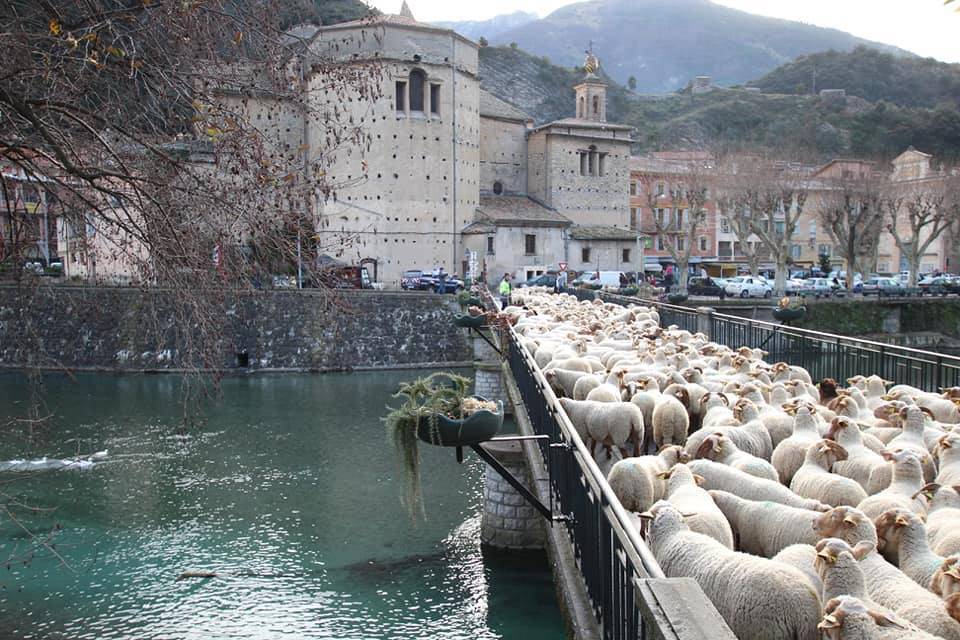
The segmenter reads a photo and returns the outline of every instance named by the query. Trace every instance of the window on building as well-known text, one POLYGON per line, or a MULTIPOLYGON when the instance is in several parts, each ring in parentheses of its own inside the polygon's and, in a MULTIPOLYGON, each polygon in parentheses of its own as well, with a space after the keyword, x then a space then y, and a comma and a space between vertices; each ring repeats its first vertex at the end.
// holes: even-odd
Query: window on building
POLYGON ((685 238, 681 236, 677 236, 675 240, 675 246, 677 251, 682 252, 686 250, 686 245, 685 238))
POLYGON ((588 170, 587 174, 592 176, 596 175, 596 153, 590 152, 588 155, 588 170))
POLYGON ((660 182, 657 185, 656 190, 657 188, 656 195, 660 196, 664 195, 664 190, 665 188, 664 183, 660 182))
POLYGON ((600 110, 600 105, 599 96, 593 96, 592 104, 593 108, 593 115, 598 115, 600 110))
POLYGON ((430 112, 435 115, 440 115, 440 84, 430 84, 430 112))
POLYGON ((781 235, 785 234, 785 220, 774 220, 774 229, 775 233, 781 235))
POLYGON ((625 263, 629 263, 631 259, 631 251, 629 248, 625 248, 623 249, 622 250, 622 257, 621 262, 625 263))
POLYGON ((818 255, 823 255, 832 256, 832 246, 829 244, 819 244, 818 247, 818 255))
POLYGON ((880 262, 877 266, 877 271, 881 273, 885 273, 889 272, 889 263, 885 262, 880 262))
POLYGON ((733 250, 730 241, 720 241, 718 244, 718 253, 720 258, 725 259, 729 259, 733 257, 733 250))
POLYGON ((584 118, 586 114, 585 113, 585 99, 582 95, 578 101, 577 118, 584 118))
POLYGON ((656 238, 656 242, 657 250, 660 251, 664 251, 665 249, 664 240, 663 242, 663 237, 657 234, 656 238))
POLYGON ((817 234, 817 224, 816 220, 811 220, 809 224, 809 234, 810 238, 815 238, 817 234))
POLYGON ((410 86, 409 89, 409 98, 410 110, 414 112, 424 112, 424 98, 426 79, 426 75, 424 71, 420 69, 413 69, 410 74, 409 79, 410 86))
POLYGON ((494 236, 489 236, 485 239, 487 240, 486 247, 486 254, 494 254, 494 236))
POLYGON ((501 195, 503 192, 503 186, 501 182, 499 181, 495 181, 493 185, 493 193, 497 195, 501 195))
POLYGON ((589 152, 585 151, 579 151, 580 172, 580 176, 584 176, 588 175, 588 164, 589 152))
POLYGON ((791 257, 794 259, 800 259, 802 252, 802 246, 798 244, 792 244, 791 247, 791 257))
POLYGON ((406 112, 407 81, 396 81, 395 99, 396 111, 399 112, 406 112))
POLYGON ((584 263, 589 263, 591 258, 591 251, 589 247, 581 247, 581 261, 584 263))
POLYGON ((526 234, 525 237, 525 255, 536 255, 536 236, 532 234, 526 234))
POLYGON ((634 196, 637 195, 637 184, 635 181, 631 181, 630 186, 630 195, 634 196))
POLYGON ((702 253, 707 251, 708 239, 706 236, 701 236, 699 239, 699 249, 702 253))
POLYGON ((730 233, 730 224, 729 219, 725 217, 721 217, 720 222, 720 229, 722 233, 730 233))
POLYGON ((630 230, 638 230, 640 225, 639 224, 638 209, 635 207, 630 207, 630 230))
POLYGON ((597 175, 603 177, 601 176, 605 176, 606 159, 607 153, 598 153, 598 171, 597 175))

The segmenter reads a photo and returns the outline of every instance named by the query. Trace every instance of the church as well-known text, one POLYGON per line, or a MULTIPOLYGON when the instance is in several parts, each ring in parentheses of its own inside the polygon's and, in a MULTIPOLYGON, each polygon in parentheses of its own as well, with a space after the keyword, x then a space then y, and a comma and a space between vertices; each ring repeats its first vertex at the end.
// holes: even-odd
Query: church
MULTIPOLYGON (((335 103, 349 118, 364 124, 369 143, 364 153, 330 152, 329 171, 334 182, 346 184, 333 198, 317 204, 317 231, 323 246, 342 261, 369 264, 375 280, 395 289, 404 270, 442 268, 451 273, 498 280, 505 272, 523 280, 565 263, 572 269, 636 271, 642 259, 637 232, 630 229, 628 189, 631 127, 606 122, 606 85, 596 74, 600 61, 589 51, 584 64, 585 76, 571 92, 571 117, 534 127, 531 117, 480 88, 478 44, 451 30, 417 22, 405 2, 400 14, 312 28, 306 44, 313 54, 345 66, 375 59, 380 66, 378 98, 369 100, 344 99, 336 90, 313 87, 308 99, 335 103)), ((321 127, 304 125, 303 133, 310 148, 322 148, 325 134, 321 127)))

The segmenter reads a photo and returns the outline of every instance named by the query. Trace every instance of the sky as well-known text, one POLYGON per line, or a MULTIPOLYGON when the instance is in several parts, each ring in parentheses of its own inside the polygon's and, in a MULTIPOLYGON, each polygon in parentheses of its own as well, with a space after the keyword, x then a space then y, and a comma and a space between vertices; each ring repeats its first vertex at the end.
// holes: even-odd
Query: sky
MULTIPOLYGON (((799 21, 846 31, 860 37, 898 46, 918 54, 949 62, 960 62, 960 13, 944 6, 942 0, 713 0, 719 4, 762 15, 799 21)), ((447 20, 482 20, 518 10, 528 11, 544 16, 574 0, 493 0, 452 2, 448 0, 407 0, 415 18, 424 22, 447 20)), ((370 4, 387 13, 398 13, 402 0, 370 0, 370 4)))

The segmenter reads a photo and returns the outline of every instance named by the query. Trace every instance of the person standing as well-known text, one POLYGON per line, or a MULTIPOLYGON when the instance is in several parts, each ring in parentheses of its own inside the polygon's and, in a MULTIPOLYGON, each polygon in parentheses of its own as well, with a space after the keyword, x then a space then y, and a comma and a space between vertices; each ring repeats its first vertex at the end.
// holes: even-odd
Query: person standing
POLYGON ((567 273, 565 270, 560 272, 557 276, 555 283, 554 290, 556 294, 563 293, 567 285, 567 273))
POLYGON ((509 305, 511 292, 512 288, 509 273, 505 273, 499 285, 499 293, 501 300, 501 306, 504 308, 509 305))

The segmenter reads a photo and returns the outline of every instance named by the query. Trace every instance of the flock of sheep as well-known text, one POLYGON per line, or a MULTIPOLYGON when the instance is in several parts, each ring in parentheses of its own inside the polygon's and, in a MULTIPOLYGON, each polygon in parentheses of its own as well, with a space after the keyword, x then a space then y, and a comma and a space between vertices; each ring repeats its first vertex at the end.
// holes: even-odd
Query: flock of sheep
POLYGON ((845 389, 829 378, 815 383, 804 368, 763 361, 764 351, 745 348, 735 350, 674 327, 662 328, 655 308, 582 301, 536 287, 515 291, 506 310, 523 345, 539 365, 579 435, 589 447, 625 509, 631 513, 667 577, 694 577, 740 639, 960 638, 960 429, 959 388, 933 394, 905 385, 893 386, 876 376, 850 378, 845 389))

